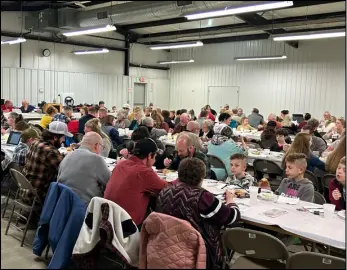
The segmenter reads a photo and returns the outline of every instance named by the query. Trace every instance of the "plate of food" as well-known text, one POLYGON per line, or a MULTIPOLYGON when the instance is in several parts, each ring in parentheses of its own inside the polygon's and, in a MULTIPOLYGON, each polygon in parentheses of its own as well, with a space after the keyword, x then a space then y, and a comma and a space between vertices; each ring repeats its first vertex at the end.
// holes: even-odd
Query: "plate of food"
POLYGON ((346 217, 346 211, 344 210, 340 210, 342 211, 337 212, 338 217, 342 218, 343 219, 347 218, 346 217))
POLYGON ((237 198, 243 198, 248 197, 248 192, 244 189, 238 189, 234 190, 234 192, 237 198))
POLYGON ((258 194, 258 198, 259 198, 266 201, 271 201, 275 200, 276 196, 277 197, 272 191, 266 190, 262 190, 261 193, 258 194))

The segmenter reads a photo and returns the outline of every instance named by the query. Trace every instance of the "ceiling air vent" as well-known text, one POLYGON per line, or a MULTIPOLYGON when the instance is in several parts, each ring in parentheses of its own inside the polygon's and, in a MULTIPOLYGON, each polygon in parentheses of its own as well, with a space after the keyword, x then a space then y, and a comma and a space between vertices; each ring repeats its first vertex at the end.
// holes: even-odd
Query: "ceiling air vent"
POLYGON ((106 11, 102 11, 104 12, 98 12, 97 15, 97 19, 99 20, 108 18, 108 12, 106 11))

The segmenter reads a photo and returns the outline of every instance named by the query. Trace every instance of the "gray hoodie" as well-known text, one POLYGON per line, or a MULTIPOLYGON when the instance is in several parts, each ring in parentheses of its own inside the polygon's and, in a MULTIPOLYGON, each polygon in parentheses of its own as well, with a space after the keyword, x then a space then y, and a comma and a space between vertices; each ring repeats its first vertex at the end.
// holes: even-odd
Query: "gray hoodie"
POLYGON ((299 181, 293 180, 295 179, 284 178, 281 183, 279 187, 276 191, 276 193, 280 195, 280 194, 284 193, 286 196, 297 197, 301 200, 303 201, 312 202, 314 201, 314 188, 313 183, 309 180, 305 178, 299 181))
POLYGON ((245 176, 243 177, 237 178, 237 177, 233 175, 233 176, 227 178, 226 183, 226 184, 231 185, 236 185, 241 187, 245 189, 249 189, 249 187, 255 185, 257 182, 254 177, 249 174, 250 173, 245 172, 245 176))

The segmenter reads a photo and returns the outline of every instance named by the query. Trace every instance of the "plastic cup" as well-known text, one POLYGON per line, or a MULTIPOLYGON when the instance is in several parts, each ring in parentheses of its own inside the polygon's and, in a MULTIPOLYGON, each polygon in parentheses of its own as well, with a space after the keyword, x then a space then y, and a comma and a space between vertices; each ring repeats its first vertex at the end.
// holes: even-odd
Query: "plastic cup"
POLYGON ((333 218, 335 209, 335 205, 333 204, 325 204, 323 205, 324 213, 324 218, 330 219, 333 218))
POLYGON ((259 188, 254 186, 250 186, 252 187, 249 187, 250 197, 250 201, 251 205, 255 205, 259 202, 257 200, 258 192, 259 188))
POLYGON ((168 133, 167 136, 167 137, 170 141, 172 138, 172 133, 168 133))

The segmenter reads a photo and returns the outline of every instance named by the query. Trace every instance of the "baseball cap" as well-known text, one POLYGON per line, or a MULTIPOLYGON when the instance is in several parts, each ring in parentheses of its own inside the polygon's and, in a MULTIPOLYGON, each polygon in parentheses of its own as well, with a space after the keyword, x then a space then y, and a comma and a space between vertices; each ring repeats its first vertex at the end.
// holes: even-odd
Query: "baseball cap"
POLYGON ((58 121, 54 121, 49 124, 48 131, 54 134, 58 134, 67 136, 68 137, 73 137, 73 134, 69 132, 68 133, 68 128, 66 124, 63 122, 58 121))
POLYGON ((157 145, 153 139, 149 138, 145 138, 138 141, 135 145, 134 151, 133 152, 135 156, 147 156, 151 153, 158 153, 158 154, 162 153, 162 149, 158 149, 157 145))
POLYGON ((123 107, 123 109, 130 109, 130 105, 128 104, 124 104, 123 107))

